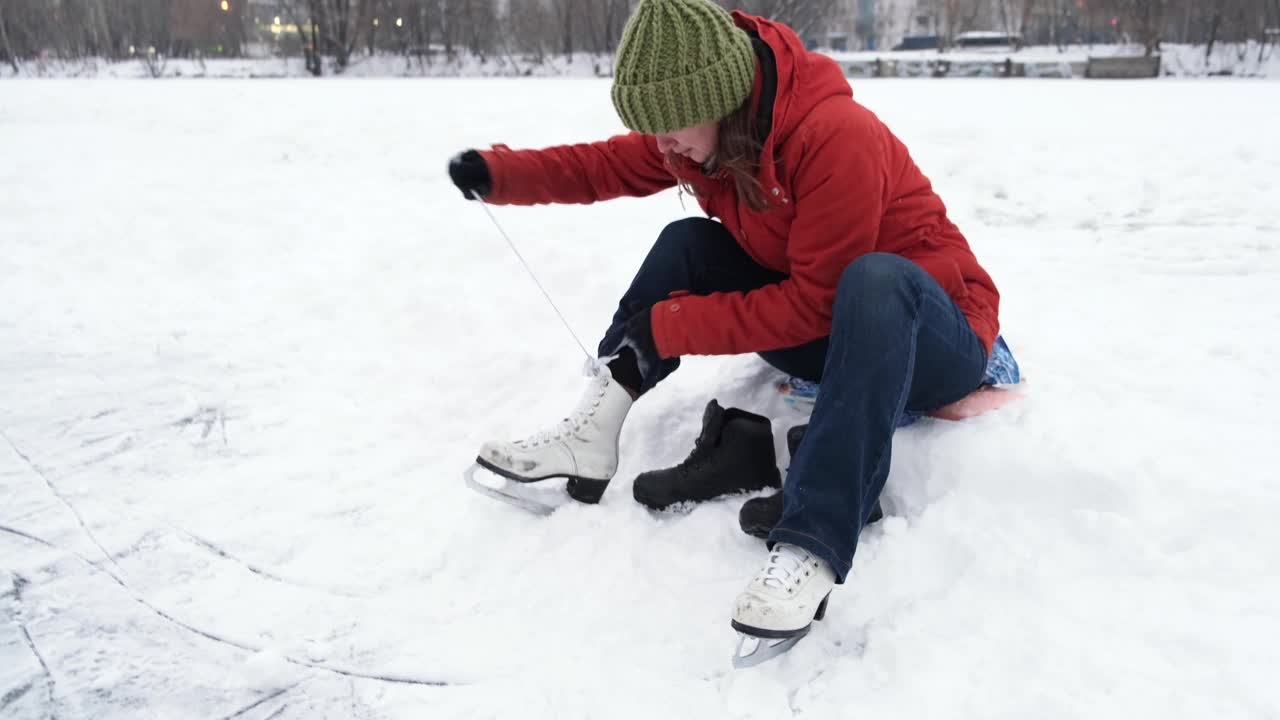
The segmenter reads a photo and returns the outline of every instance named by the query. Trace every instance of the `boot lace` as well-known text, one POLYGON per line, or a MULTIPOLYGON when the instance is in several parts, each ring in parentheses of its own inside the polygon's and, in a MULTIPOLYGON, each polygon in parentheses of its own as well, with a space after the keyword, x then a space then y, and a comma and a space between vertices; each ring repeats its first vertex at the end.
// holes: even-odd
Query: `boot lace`
POLYGON ((689 456, 676 467, 682 476, 686 476, 691 472, 696 470, 708 461, 716 446, 716 442, 712 439, 700 436, 695 441, 695 446, 689 456))
POLYGON ((771 551, 768 562, 758 575, 757 580, 767 587, 785 591, 791 595, 818 566, 818 560, 805 550, 792 545, 780 543, 771 551))
POLYGON ((534 448, 549 444, 573 436, 589 425, 606 393, 611 380, 607 373, 597 373, 592 375, 588 388, 579 401, 574 411, 555 425, 513 443, 522 448, 534 448))

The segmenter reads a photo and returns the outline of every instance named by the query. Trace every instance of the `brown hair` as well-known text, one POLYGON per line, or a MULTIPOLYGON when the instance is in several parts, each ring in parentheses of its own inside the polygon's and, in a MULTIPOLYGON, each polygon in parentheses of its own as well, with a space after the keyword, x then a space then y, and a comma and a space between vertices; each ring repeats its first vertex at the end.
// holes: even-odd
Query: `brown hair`
MULTIPOLYGON (((733 182, 740 202, 755 211, 767 210, 764 191, 756 177, 759 171, 763 145, 757 137, 757 129, 749 97, 738 109, 720 121, 718 139, 714 155, 716 176, 725 176, 733 182)), ((681 181, 682 188, 697 197, 697 191, 686 182, 681 181)))

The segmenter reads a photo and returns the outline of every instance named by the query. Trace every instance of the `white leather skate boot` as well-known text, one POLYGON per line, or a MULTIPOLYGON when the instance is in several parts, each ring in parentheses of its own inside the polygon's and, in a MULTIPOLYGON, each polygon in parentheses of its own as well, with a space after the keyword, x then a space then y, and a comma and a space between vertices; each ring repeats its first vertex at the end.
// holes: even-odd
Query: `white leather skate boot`
POLYGON ((825 561, 794 545, 778 543, 774 547, 765 566, 738 597, 731 626, 742 634, 734 660, 735 666, 744 667, 757 664, 787 651, 808 633, 813 620, 823 620, 830 592, 835 584, 835 574, 825 561))
POLYGON ((566 490, 576 500, 586 503, 598 502, 616 471, 618 463, 618 440, 622 426, 633 401, 627 390, 612 378, 607 366, 600 366, 593 376, 573 413, 552 427, 520 440, 485 442, 476 461, 480 466, 496 474, 519 483, 531 483, 561 477, 568 479, 566 490))

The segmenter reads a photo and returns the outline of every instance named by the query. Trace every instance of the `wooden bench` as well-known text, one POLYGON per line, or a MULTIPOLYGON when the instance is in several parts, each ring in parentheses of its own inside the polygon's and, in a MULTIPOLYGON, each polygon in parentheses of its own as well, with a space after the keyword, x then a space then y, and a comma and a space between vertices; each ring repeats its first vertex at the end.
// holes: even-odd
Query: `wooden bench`
POLYGON ((1128 79, 1155 78, 1159 76, 1161 65, 1161 58, 1159 54, 1148 57, 1089 57, 1085 77, 1099 79, 1128 79))

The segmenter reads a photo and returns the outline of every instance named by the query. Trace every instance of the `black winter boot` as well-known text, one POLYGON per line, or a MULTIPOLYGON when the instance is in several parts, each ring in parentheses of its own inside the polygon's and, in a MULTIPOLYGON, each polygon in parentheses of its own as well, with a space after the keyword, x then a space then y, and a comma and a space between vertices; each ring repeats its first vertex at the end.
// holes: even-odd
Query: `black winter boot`
MULTIPOLYGON (((784 509, 784 497, 782 491, 768 496, 749 500, 742 506, 739 514, 740 526, 744 533, 766 540, 768 535, 780 519, 784 509)), ((792 427, 787 433, 787 443, 790 457, 793 461, 808 425, 792 427)), ((877 500, 865 525, 870 525, 883 519, 881 504, 877 500)))
POLYGON ((702 502, 725 495, 782 486, 776 463, 770 421, 765 417, 736 408, 723 409, 714 398, 705 408, 702 429, 690 456, 674 467, 642 473, 635 480, 633 493, 636 500, 652 509, 661 510, 683 501, 702 502))

